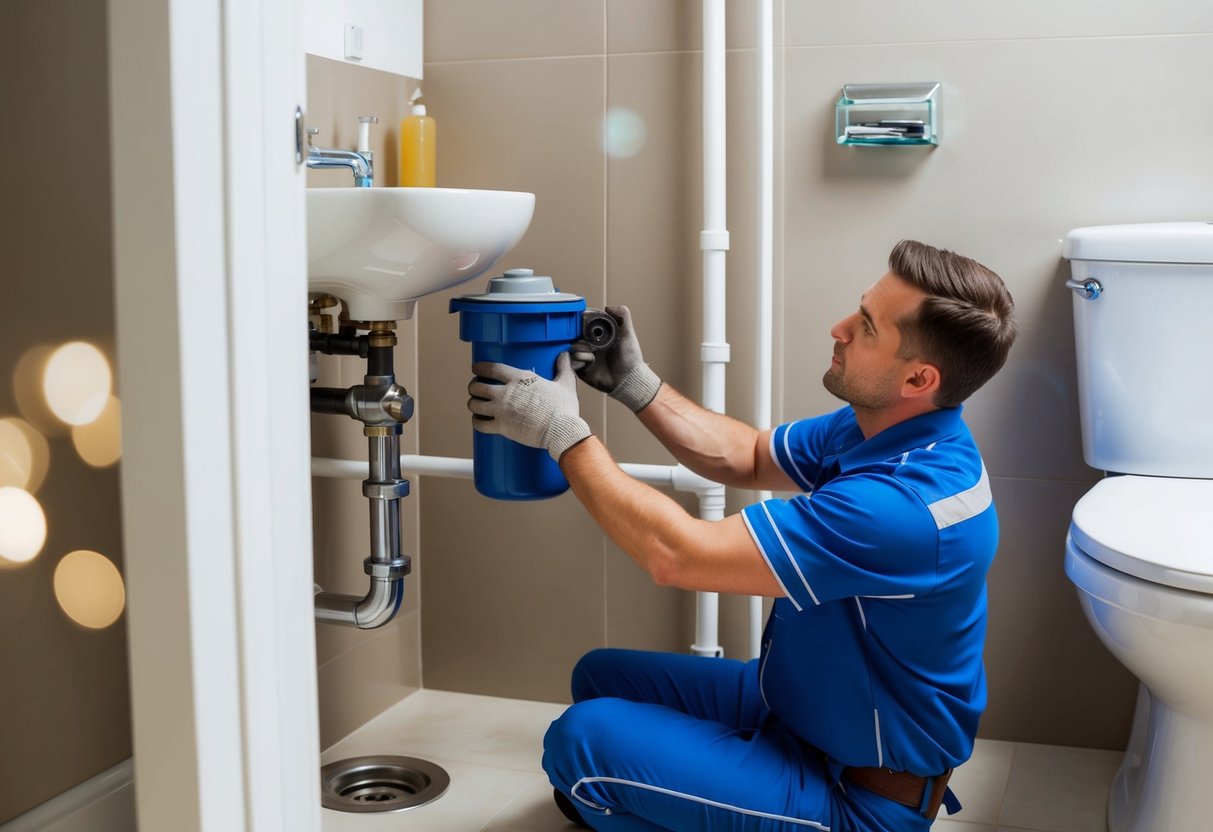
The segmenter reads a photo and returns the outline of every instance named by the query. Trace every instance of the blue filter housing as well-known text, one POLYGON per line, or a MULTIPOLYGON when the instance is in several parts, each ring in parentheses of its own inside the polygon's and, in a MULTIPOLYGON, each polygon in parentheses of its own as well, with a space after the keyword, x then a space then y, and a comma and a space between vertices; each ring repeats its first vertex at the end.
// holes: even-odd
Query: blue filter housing
MULTIPOLYGON (((514 269, 490 280, 487 293, 451 299, 450 312, 459 312, 459 339, 472 343, 472 362, 497 362, 532 371, 546 379, 554 379, 556 357, 582 336, 582 313, 587 309, 584 297, 556 291, 550 277, 535 275, 531 269, 514 269)), ((536 500, 557 496, 568 490, 568 483, 556 462, 544 450, 527 447, 501 436, 473 431, 474 486, 480 494, 499 500, 536 500)))

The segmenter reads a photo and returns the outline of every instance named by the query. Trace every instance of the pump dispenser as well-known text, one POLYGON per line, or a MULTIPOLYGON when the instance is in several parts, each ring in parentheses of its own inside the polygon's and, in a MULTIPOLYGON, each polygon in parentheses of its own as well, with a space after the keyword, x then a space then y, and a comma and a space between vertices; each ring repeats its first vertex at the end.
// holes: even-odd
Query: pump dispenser
POLYGON ((434 187, 436 183, 436 120, 427 115, 422 96, 421 89, 417 87, 411 98, 411 113, 400 122, 400 146, 399 185, 403 187, 434 187))

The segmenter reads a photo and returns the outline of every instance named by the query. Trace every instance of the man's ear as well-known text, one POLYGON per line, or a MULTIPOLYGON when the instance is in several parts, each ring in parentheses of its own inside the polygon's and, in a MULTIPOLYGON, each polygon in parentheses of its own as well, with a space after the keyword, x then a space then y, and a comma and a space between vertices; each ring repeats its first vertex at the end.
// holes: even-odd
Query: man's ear
POLYGON ((915 365, 911 374, 906 377, 902 390, 903 398, 917 398, 925 395, 932 396, 938 391, 941 381, 940 370, 933 364, 923 362, 915 365))

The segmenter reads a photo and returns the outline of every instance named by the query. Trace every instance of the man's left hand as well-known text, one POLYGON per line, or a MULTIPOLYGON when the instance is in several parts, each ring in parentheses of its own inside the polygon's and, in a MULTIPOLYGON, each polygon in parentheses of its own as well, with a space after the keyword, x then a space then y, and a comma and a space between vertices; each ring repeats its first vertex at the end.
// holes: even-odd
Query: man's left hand
POLYGON ((579 405, 576 393, 576 377, 570 365, 569 353, 565 352, 557 357, 555 380, 547 380, 530 371, 521 370, 504 364, 484 362, 474 364, 472 368, 477 377, 467 386, 470 397, 466 406, 473 415, 473 427, 478 432, 500 435, 530 447, 546 449, 557 462, 566 450, 591 435, 588 425, 579 415, 579 405))

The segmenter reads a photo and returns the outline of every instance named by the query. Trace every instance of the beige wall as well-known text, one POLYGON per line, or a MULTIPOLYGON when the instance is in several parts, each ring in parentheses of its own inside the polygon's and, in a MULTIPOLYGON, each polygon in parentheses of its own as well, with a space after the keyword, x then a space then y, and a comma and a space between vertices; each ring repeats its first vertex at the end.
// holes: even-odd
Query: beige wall
MULTIPOLYGON (((74 623, 60 609, 53 590, 53 574, 62 557, 75 549, 100 551, 122 569, 122 542, 117 468, 94 469, 80 459, 64 426, 35 417, 30 398, 15 395, 16 365, 33 350, 81 339, 95 344, 114 362, 106 23, 106 4, 50 0, 24 0, 6 6, 0 33, 0 70, 5 92, 0 98, 0 124, 4 124, 3 220, 0 224, 0 277, 6 313, 0 332, 0 419, 25 416, 48 432, 49 461, 46 478, 34 494, 47 516, 47 543, 33 562, 0 570, 0 824, 130 756, 131 750, 124 615, 105 629, 90 630, 74 623)), ((0 469, 10 474, 3 452, 0 448, 0 469)))
MULTIPOLYGON (((1007 367, 965 410, 991 471, 1003 529, 1001 551, 990 576, 989 707, 981 733, 991 738, 1117 748, 1123 745, 1136 684, 1091 634, 1062 571, 1062 547, 1071 506, 1099 475, 1084 465, 1079 447, 1070 314, 1059 241, 1072 226, 1208 218, 1213 171, 1207 163, 1213 108, 1200 106, 1213 52, 1213 12, 1204 0, 1167 0, 1147 6, 1122 0, 1099 5, 1031 1, 1013 6, 928 0, 910 6, 865 0, 841 4, 777 1, 777 418, 792 418, 836 406, 818 383, 830 346, 828 328, 884 270, 887 252, 900 237, 917 238, 976 257, 1002 273, 1016 298, 1023 334, 1007 367), (832 142, 833 106, 843 83, 942 80, 944 142, 936 149, 852 149, 832 142)), ((433 0, 426 3, 426 93, 439 127, 439 185, 531 190, 539 197, 531 231, 499 267, 533 266, 594 305, 625 302, 633 309, 648 359, 665 378, 692 396, 699 394, 700 287, 700 4, 693 0, 433 0), (598 143, 604 111, 616 105, 637 111, 647 127, 647 141, 634 159, 606 159, 598 143)), ((584 650, 603 644, 685 650, 691 639, 691 600, 656 587, 602 536, 570 495, 540 504, 501 504, 478 497, 467 481, 426 481, 421 498, 426 686, 564 701, 569 667, 584 650)), ((756 0, 729 1, 729 339, 733 345, 727 404, 738 417, 752 414, 755 154, 756 0)), ((419 314, 421 446, 426 453, 468 456, 471 434, 465 410, 468 352, 445 305, 461 289, 421 301, 419 314)), ((622 461, 670 461, 625 410, 582 388, 582 411, 622 461)), ((730 656, 743 655, 740 605, 725 599, 723 641, 730 656)), ((734 508, 753 498, 738 492, 734 508)))
MULTIPOLYGON (((316 626, 321 748, 326 747, 421 686, 420 608, 419 595, 421 560, 418 550, 418 482, 413 481, 413 495, 402 501, 402 550, 413 558, 403 605, 392 623, 370 632, 319 622, 316 626)), ((354 149, 358 142, 358 116, 377 115, 381 122, 371 128, 371 146, 375 159, 376 185, 396 185, 398 125, 416 83, 410 79, 308 55, 307 60, 307 124, 322 131, 314 139, 316 146, 354 149)), ((369 586, 362 564, 369 551, 369 510, 359 481, 313 478, 313 528, 315 579, 325 590, 363 596, 369 586)), ((367 442, 360 423, 342 416, 312 415, 313 453, 320 456, 367 460, 367 442)), ((358 357, 320 355, 318 386, 345 387, 362 383, 367 363, 358 357)), ((416 328, 413 321, 400 322, 395 360, 396 379, 411 392, 417 391, 416 328)), ((308 187, 351 187, 353 175, 345 169, 308 171, 308 187)), ((402 453, 417 453, 416 422, 406 425, 401 441, 402 453)))

